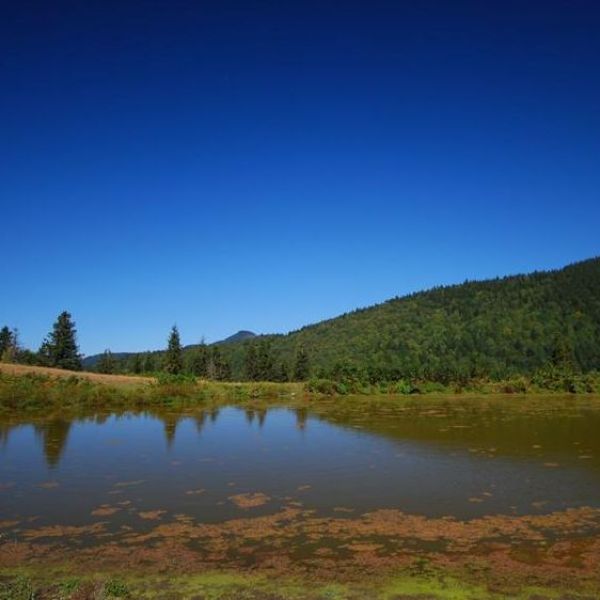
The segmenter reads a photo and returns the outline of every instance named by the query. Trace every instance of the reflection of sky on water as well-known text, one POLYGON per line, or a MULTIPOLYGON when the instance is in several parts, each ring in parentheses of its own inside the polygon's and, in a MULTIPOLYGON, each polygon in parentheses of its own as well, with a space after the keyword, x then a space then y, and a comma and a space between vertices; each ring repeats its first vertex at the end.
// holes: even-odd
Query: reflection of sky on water
POLYGON ((496 513, 524 514, 600 503, 597 430, 600 412, 590 413, 583 419, 547 415, 492 419, 471 412, 439 417, 414 414, 376 416, 350 415, 328 419, 312 415, 305 409, 246 410, 226 407, 220 411, 106 416, 77 420, 55 419, 17 426, 0 425, 0 520, 40 516, 39 523, 89 523, 91 511, 103 504, 129 501, 131 508, 114 517, 115 524, 135 523, 137 511, 162 509, 171 514, 189 514, 199 521, 212 522, 244 515, 228 498, 236 493, 263 492, 271 499, 251 514, 270 513, 292 501, 302 502, 305 507, 328 515, 340 507, 356 509, 354 513, 385 507, 432 516, 453 515, 464 518, 496 513))

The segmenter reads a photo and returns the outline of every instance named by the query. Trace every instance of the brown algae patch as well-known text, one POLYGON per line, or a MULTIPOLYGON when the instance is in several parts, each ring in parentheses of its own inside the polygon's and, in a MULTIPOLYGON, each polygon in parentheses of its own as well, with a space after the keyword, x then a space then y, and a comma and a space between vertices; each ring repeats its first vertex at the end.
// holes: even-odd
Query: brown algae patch
POLYGON ((167 511, 163 510, 152 510, 150 511, 140 511, 138 514, 139 517, 146 520, 158 520, 162 518, 162 515, 166 514, 167 511))
POLYGON ((255 493, 245 493, 229 496, 228 499, 240 508, 245 509, 253 508, 261 506, 267 503, 271 498, 262 492, 257 492, 255 493))
POLYGON ((42 538, 68 538, 89 535, 99 535, 105 533, 106 522, 98 522, 93 524, 84 526, 66 526, 56 525, 27 530, 23 531, 21 535, 28 540, 36 540, 42 538))
POLYGON ((541 515, 516 516, 504 515, 461 521, 451 517, 429 518, 393 510, 379 510, 356 517, 319 517, 312 511, 288 506, 274 513, 262 516, 246 516, 217 523, 197 522, 187 515, 176 515, 173 521, 158 523, 147 533, 124 528, 107 539, 106 522, 86 527, 56 527, 22 531, 17 540, 0 544, 0 565, 76 561, 81 568, 159 570, 176 574, 219 569, 262 571, 274 576, 308 574, 317 578, 334 576, 340 580, 383 575, 387 573, 429 567, 474 578, 473 564, 486 577, 515 582, 555 585, 559 582, 590 582, 600 586, 600 509, 581 508, 541 515), (78 544, 77 536, 95 536, 96 544, 78 544), (64 543, 74 537, 75 545, 64 543))
POLYGON ((104 504, 90 512, 92 516, 110 516, 120 511, 122 508, 112 506, 104 504))
POLYGON ((113 486, 114 487, 118 488, 134 486, 142 484, 146 480, 135 480, 131 481, 116 482, 113 486))
POLYGON ((58 487, 59 487, 59 483, 55 481, 47 481, 49 482, 45 482, 38 484, 38 488, 39 487, 43 489, 49 489, 47 490, 54 489, 58 487))

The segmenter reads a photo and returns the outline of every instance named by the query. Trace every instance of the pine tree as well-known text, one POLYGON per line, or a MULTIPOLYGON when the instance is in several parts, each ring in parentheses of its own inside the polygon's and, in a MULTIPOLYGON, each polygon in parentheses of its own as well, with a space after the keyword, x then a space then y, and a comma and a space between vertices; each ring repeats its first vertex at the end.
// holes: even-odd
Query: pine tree
POLYGON ((245 373, 246 379, 250 381, 254 381, 258 380, 258 368, 256 347, 254 343, 250 343, 247 350, 244 363, 245 369, 245 373))
POLYGON ((271 351, 271 347, 269 341, 263 340, 258 344, 257 357, 257 379, 260 381, 271 381, 274 377, 274 363, 271 351))
POLYGON ((39 349, 37 353, 37 361, 39 365, 44 366, 50 366, 51 362, 51 345, 50 336, 46 336, 42 342, 39 349))
POLYGON ((11 330, 5 325, 0 331, 0 362, 12 363, 17 359, 18 349, 18 334, 16 330, 11 330))
POLYGON ((289 380, 288 365, 283 361, 281 361, 278 366, 277 371, 276 369, 274 380, 280 382, 286 382, 289 380))
POLYGON ((71 314, 64 310, 58 317, 53 326, 53 329, 45 340, 40 351, 43 357, 51 367, 73 370, 81 370, 82 366, 81 362, 81 358, 76 340, 76 331, 75 324, 71 319, 71 314))
POLYGON ((138 352, 128 358, 127 363, 127 370, 135 374, 139 374, 143 372, 143 364, 142 357, 138 352))
POLYGON ((116 368, 116 362, 109 348, 103 353, 98 362, 97 369, 99 373, 110 374, 114 373, 116 368))
POLYGON ((209 378, 217 380, 226 380, 231 378, 231 370, 229 362, 224 358, 219 347, 214 345, 212 348, 208 366, 208 374, 209 378))
POLYGON ((208 376, 209 353, 205 344, 201 343, 198 347, 186 353, 186 371, 195 376, 205 378, 208 376))
POLYGON ((175 375, 181 373, 183 365, 182 360, 182 351, 179 333, 177 327, 174 325, 171 330, 168 342, 168 347, 165 354, 164 365, 164 370, 168 373, 175 375))
POLYGON ((0 331, 0 356, 2 356, 7 349, 13 345, 13 336, 12 332, 8 326, 4 326, 0 331))
POLYGON ((309 378, 310 367, 308 355, 304 347, 300 346, 297 350, 296 353, 294 369, 294 379, 297 381, 303 381, 309 378))
POLYGON ((141 355, 140 360, 140 373, 153 373, 156 369, 156 364, 155 355, 150 352, 146 352, 141 355))

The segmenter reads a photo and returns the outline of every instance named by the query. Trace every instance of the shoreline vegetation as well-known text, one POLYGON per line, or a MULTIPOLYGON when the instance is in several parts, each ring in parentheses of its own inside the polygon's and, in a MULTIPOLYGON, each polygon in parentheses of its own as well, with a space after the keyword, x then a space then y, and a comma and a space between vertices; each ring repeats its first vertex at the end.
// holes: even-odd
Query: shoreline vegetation
POLYGON ((584 581, 576 585, 564 582, 550 588, 539 583, 523 584, 505 579, 496 583, 495 588, 491 589, 485 575, 474 570, 452 573, 437 570, 424 562, 385 576, 362 576, 360 580, 333 581, 326 578, 270 577, 268 573, 246 573, 223 571, 210 571, 193 574, 143 574, 115 571, 91 573, 81 573, 71 565, 57 565, 44 569, 34 568, 0 569, 0 600, 63 599, 110 598, 182 599, 196 598, 200 600, 335 600, 455 600, 567 600, 591 600, 596 597, 597 588, 584 581))
POLYGON ((600 375, 600 257, 555 270, 434 288, 344 314, 285 334, 260 334, 243 331, 218 342, 183 345, 176 324, 172 327, 164 349, 141 352, 114 352, 107 348, 102 354, 83 357, 79 350, 76 325, 69 311, 61 312, 37 350, 22 347, 17 329, 4 325, 0 330, 0 361, 76 371, 89 370, 102 374, 156 376, 163 382, 169 375, 209 382, 277 383, 303 383, 311 393, 342 395, 352 393, 420 393, 454 391, 524 393, 535 390, 580 393, 597 392, 600 375))
POLYGON ((0 363, 0 412, 33 412, 72 408, 116 409, 203 403, 212 402, 239 404, 254 401, 289 403, 327 397, 334 399, 349 396, 372 396, 398 398, 441 395, 446 396, 582 394, 600 394, 600 375, 593 373, 579 375, 557 372, 550 377, 536 379, 525 377, 496 381, 481 379, 465 382, 452 382, 446 385, 435 382, 405 380, 372 384, 349 380, 341 381, 314 379, 303 382, 230 382, 202 380, 188 375, 172 375, 161 373, 149 376, 115 375, 4 363, 0 363))

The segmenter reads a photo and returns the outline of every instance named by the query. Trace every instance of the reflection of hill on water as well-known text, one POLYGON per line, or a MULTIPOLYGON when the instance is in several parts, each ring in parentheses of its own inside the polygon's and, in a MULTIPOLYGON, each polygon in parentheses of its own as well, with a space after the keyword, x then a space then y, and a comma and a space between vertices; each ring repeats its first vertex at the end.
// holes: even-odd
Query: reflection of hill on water
POLYGON ((365 432, 401 442, 418 442, 436 446, 440 450, 448 449, 470 451, 477 456, 476 451, 511 458, 534 459, 551 455, 560 455, 562 459, 577 461, 578 466, 600 468, 600 401, 596 405, 576 406, 575 400, 571 400, 571 406, 557 405, 553 398, 548 407, 531 410, 492 402, 486 405, 450 401, 436 405, 426 404, 421 407, 373 410, 363 413, 352 410, 329 411, 316 414, 318 418, 335 425, 356 430, 357 425, 365 432))

